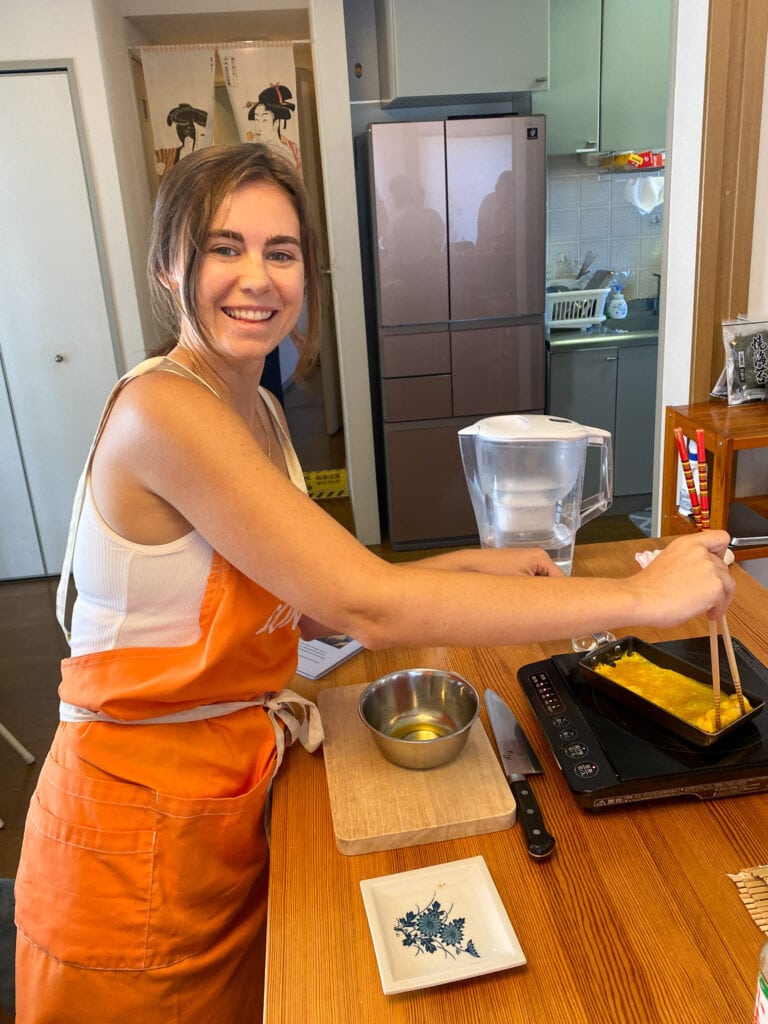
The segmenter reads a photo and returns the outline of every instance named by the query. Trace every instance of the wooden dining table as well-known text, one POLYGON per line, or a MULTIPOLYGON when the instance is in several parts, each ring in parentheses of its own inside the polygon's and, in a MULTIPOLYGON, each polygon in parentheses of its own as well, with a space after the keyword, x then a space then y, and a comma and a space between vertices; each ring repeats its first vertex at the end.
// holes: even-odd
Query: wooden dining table
MULTIPOLYGON (((758 793, 703 801, 693 798, 653 800, 594 812, 578 806, 516 677, 521 667, 570 650, 570 640, 492 648, 412 648, 360 653, 317 682, 296 677, 292 687, 313 700, 322 688, 358 685, 399 668, 428 666, 456 671, 482 691, 491 686, 507 701, 524 727, 545 771, 531 780, 548 826, 558 841, 554 855, 539 862, 527 855, 518 824, 506 830, 352 856, 342 854, 336 847, 322 747, 312 755, 300 748, 290 749, 274 787, 271 826, 271 860, 264 1020, 269 1024, 419 1024, 493 1022, 513 1024, 743 1024, 752 1021, 760 949, 767 938, 750 916, 730 875, 768 862, 768 794, 758 793), (527 960, 524 965, 431 987, 385 996, 360 888, 360 881, 478 856, 483 857, 527 960)), ((738 586, 728 617, 731 634, 768 665, 768 591, 738 566, 731 567, 738 586)), ((667 540, 646 539, 576 547, 573 575, 615 577, 639 572, 634 552, 666 546, 667 540)), ((649 642, 708 635, 704 616, 669 629, 612 630, 618 637, 629 632, 649 642)), ((484 711, 480 720, 491 737, 484 711)))

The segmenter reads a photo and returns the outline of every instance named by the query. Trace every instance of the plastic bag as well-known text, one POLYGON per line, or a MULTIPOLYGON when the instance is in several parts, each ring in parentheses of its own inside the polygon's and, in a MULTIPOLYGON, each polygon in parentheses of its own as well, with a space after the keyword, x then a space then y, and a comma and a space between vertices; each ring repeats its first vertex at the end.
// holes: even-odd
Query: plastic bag
POLYGON ((768 393, 768 321, 750 322, 742 320, 722 322, 725 354, 728 404, 734 406, 752 402, 765 401, 768 393))

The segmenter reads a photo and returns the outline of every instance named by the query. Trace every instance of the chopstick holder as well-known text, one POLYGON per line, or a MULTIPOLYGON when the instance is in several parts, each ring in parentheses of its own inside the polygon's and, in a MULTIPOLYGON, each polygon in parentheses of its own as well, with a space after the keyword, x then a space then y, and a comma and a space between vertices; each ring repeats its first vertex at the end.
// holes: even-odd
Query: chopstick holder
MULTIPOLYGON (((702 531, 710 528, 710 514, 708 488, 708 472, 704 434, 703 429, 696 429, 699 485, 701 490, 701 501, 693 478, 682 428, 674 429, 675 438, 687 487, 689 492, 694 520, 697 529, 702 531)), ((726 617, 723 616, 720 621, 724 645, 735 691, 738 697, 741 714, 745 715, 746 709, 737 662, 726 617)), ((709 629, 715 711, 715 724, 718 731, 721 724, 719 654, 717 640, 717 626, 714 621, 710 621, 709 629)), ((734 561, 733 552, 727 550, 723 558, 727 566, 734 561)))

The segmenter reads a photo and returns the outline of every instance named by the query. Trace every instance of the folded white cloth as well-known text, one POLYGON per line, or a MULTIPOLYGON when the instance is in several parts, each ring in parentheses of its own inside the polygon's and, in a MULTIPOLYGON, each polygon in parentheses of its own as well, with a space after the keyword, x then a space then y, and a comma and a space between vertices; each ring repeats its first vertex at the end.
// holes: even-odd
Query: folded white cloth
POLYGON ((649 213, 664 202, 664 175, 645 175, 630 179, 627 183, 624 190, 624 196, 627 201, 638 209, 644 215, 649 213))
MULTIPOLYGON (((640 564, 641 568, 646 568, 661 552, 660 548, 653 551, 648 550, 641 552, 637 552, 634 557, 636 561, 640 564)), ((723 559, 726 565, 731 565, 736 560, 732 550, 729 547, 725 552, 723 559)))

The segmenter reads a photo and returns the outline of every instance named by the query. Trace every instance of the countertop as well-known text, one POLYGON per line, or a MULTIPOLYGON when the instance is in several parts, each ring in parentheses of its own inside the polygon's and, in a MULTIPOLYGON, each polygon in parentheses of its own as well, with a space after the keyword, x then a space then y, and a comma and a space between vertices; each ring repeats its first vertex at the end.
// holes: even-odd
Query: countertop
MULTIPOLYGON (((439 648, 362 652, 316 683, 296 678, 291 685, 311 699, 324 687, 358 684, 398 668, 424 664, 456 670, 482 688, 493 686, 518 715, 545 769, 532 783, 558 847, 550 859, 536 863, 526 853, 518 825, 506 831, 357 856, 344 856, 336 849, 322 752, 290 749, 275 784, 272 817, 265 1021, 311 1024, 418 1024, 517 1021, 521 1024, 613 1024, 617 1021, 663 1024, 740 1024, 752 1018, 759 952, 766 939, 747 911, 729 874, 768 862, 768 798, 764 792, 706 801, 667 799, 591 813, 578 807, 516 678, 518 668, 568 649, 567 641, 494 648, 439 648), (360 888, 361 880, 476 856, 483 856, 527 958, 528 965, 393 996, 383 994, 360 888)), ((738 566, 732 567, 739 586, 729 617, 731 633, 764 662, 768 662, 768 593, 738 566)), ((624 576, 637 571, 633 552, 665 545, 665 540, 647 539, 577 547, 574 572, 586 576, 624 576)), ((647 642, 707 635, 706 618, 699 617, 671 630, 634 629, 647 642)))
POLYGON ((658 315, 653 313, 632 314, 624 319, 606 319, 601 325, 594 325, 584 330, 578 329, 547 329, 547 342, 550 349, 561 349, 615 347, 625 347, 658 343, 659 325, 658 315))

